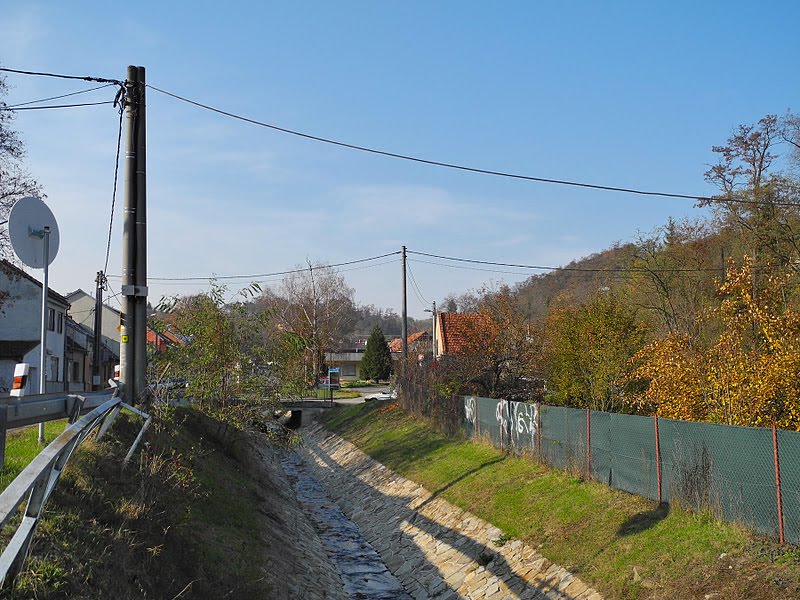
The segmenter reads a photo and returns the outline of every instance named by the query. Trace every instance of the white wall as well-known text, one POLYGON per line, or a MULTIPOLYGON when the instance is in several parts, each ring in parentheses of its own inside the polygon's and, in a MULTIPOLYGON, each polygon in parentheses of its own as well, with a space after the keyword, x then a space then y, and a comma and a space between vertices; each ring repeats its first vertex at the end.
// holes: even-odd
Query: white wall
MULTIPOLYGON (((22 341, 39 342, 41 334, 41 283, 37 284, 25 277, 8 276, 4 269, 0 269, 0 288, 10 292, 0 308, 0 341, 22 341)), ((58 368, 55 379, 51 373, 50 361, 48 359, 47 379, 52 382, 47 385, 47 391, 63 391, 64 348, 66 331, 66 314, 68 306, 48 297, 48 308, 54 309, 55 315, 53 331, 47 330, 47 356, 58 358, 58 368), (59 314, 61 323, 61 331, 59 332, 59 314)), ((31 364, 31 373, 27 393, 39 393, 39 343, 24 356, 22 361, 31 364)), ((14 361, 2 360, 0 364, 0 389, 10 388, 13 381, 14 361)))
MULTIPOLYGON (((94 318, 95 298, 82 290, 79 290, 69 296, 71 304, 70 314, 74 320, 92 330, 94 329, 94 318)), ((102 326, 101 330, 107 346, 119 357, 120 352, 120 332, 118 328, 120 324, 120 313, 104 304, 102 318, 102 326)))

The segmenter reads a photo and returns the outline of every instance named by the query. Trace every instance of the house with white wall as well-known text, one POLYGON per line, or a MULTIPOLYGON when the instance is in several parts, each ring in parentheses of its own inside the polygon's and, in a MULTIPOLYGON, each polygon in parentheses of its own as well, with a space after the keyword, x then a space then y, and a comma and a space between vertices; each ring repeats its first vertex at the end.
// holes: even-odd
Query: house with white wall
MULTIPOLYGON (((71 305, 70 316, 78 323, 93 331, 94 325, 95 297, 81 289, 77 289, 66 296, 71 305)), ((116 356, 120 355, 120 328, 122 312, 103 303, 102 308, 102 324, 101 329, 102 341, 116 356)))
MULTIPOLYGON (((40 344, 41 328, 41 303, 42 283, 21 269, 6 260, 0 260, 0 394, 6 395, 12 386, 14 367, 18 362, 30 363, 27 394, 39 393, 40 344)), ((65 358, 66 324, 69 301, 63 296, 49 288, 47 298, 46 392, 64 391, 65 387, 65 358)))

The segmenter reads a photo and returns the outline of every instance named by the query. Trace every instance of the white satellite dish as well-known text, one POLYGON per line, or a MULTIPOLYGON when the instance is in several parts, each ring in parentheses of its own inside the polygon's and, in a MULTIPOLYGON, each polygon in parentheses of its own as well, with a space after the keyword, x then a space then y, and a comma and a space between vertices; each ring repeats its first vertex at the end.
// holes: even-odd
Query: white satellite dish
POLYGON ((47 265, 53 262, 58 252, 60 239, 58 227, 55 217, 48 207, 39 197, 26 197, 17 201, 12 208, 9 218, 8 228, 11 244, 16 254, 23 263, 32 268, 41 269, 45 267, 45 247, 44 240, 46 228, 49 228, 48 260, 47 265))

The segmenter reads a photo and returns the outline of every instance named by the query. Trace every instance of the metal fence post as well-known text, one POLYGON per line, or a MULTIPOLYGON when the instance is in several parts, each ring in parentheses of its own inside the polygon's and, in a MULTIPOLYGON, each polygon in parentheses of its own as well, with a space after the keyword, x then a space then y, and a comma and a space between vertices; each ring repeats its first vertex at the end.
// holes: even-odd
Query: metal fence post
POLYGON ((655 453, 657 481, 657 498, 659 506, 662 504, 662 482, 661 459, 660 447, 659 428, 659 420, 658 415, 654 415, 655 446, 655 453))
POLYGON ((776 424, 772 423, 772 430, 774 461, 777 503, 778 520, 779 528, 779 541, 782 546, 785 542, 784 535, 784 528, 782 502, 781 481, 780 474, 779 455, 776 424))

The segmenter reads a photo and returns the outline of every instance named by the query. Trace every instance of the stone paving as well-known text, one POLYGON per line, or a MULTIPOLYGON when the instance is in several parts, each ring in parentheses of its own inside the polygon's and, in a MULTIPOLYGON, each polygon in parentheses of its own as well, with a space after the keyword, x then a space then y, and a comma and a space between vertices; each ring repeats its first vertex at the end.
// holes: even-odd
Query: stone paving
POLYGON ((432 494, 417 484, 400 476, 367 456, 352 444, 314 424, 304 431, 304 443, 299 450, 311 472, 377 551, 385 563, 415 600, 434 598, 445 600, 466 599, 472 600, 545 599, 601 600, 602 596, 565 569, 550 562, 519 540, 507 540, 498 528, 432 494))

